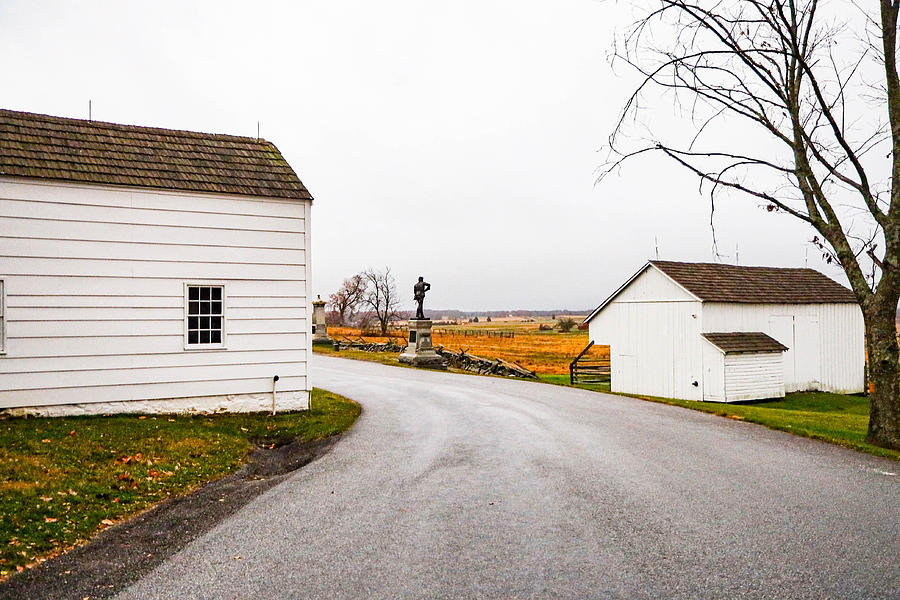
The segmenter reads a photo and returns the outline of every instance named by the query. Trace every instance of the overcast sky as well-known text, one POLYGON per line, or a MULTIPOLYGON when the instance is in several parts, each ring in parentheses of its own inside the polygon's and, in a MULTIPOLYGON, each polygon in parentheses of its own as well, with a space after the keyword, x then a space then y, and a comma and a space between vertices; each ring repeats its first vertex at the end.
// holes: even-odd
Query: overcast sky
MULTIPOLYGON (((123 2, 0 0, 0 107, 85 119, 90 98, 95 119, 122 123, 254 136, 259 120, 262 136, 276 144, 315 197, 312 220, 314 289, 325 297, 346 277, 366 267, 393 267, 407 309, 412 309, 411 286, 420 274, 434 285, 426 306, 472 310, 586 308, 596 305, 655 252, 657 238, 660 259, 714 261, 708 202, 691 176, 653 158, 634 163, 598 186, 595 182, 603 145, 634 82, 627 70, 611 69, 608 59, 614 32, 628 23, 620 3, 591 0, 299 0, 280 2, 123 2)), ((716 206, 717 238, 723 261, 757 265, 812 266, 843 282, 839 268, 824 266, 810 240, 812 231, 789 217, 769 214, 751 201, 736 199, 716 206)), ((672 119, 675 112, 664 111, 651 118, 672 119)))

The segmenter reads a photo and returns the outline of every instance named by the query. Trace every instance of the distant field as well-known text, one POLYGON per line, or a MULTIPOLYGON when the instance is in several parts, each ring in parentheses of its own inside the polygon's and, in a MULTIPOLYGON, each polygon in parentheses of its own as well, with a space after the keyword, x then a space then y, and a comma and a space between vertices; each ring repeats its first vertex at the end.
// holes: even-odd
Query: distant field
MULTIPOLYGON (((541 331, 540 326, 555 326, 556 322, 547 318, 530 321, 518 320, 495 320, 491 322, 463 323, 456 325, 443 325, 435 324, 433 342, 454 351, 464 350, 471 354, 490 359, 500 358, 515 363, 542 374, 567 374, 571 360, 581 352, 588 343, 588 332, 575 329, 567 333, 561 333, 556 329, 541 331), (497 337, 497 331, 511 336, 497 337)), ((359 337, 360 329, 329 327, 329 334, 334 336, 359 337)), ((608 347, 595 350, 600 355, 608 355, 608 347)), ((403 331, 397 331, 397 335, 404 336, 403 331)), ((583 318, 575 317, 579 324, 583 318)), ((367 336, 368 341, 376 338, 367 336)))

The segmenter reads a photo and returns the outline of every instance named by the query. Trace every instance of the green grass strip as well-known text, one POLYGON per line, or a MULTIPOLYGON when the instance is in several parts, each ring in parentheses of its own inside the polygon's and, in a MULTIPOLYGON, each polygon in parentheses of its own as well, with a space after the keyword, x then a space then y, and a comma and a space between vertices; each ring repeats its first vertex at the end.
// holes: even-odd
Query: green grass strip
POLYGON ((276 414, 223 414, 207 416, 128 415, 55 418, 16 418, 0 421, 0 534, 0 577, 7 576, 28 564, 86 540, 103 527, 144 510, 171 496, 181 495, 205 483, 237 470, 256 446, 281 445, 297 438, 309 442, 341 433, 353 424, 361 410, 357 403, 323 390, 313 389, 310 411, 276 414))

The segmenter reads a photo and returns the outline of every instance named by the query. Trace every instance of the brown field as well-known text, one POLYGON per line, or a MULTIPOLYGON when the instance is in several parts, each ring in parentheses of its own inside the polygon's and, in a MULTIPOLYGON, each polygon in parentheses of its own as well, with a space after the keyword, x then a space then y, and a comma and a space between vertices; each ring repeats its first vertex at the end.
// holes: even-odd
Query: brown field
MULTIPOLYGON (((569 364, 588 344, 588 332, 575 330, 568 333, 561 333, 557 330, 539 331, 540 325, 554 325, 554 321, 547 319, 529 322, 519 319, 455 325, 434 325, 434 345, 441 345, 455 352, 462 350, 483 358, 494 359, 498 358, 519 364, 540 374, 568 374, 569 364), (488 332, 503 332, 513 337, 499 337, 488 332)), ((338 339, 342 336, 353 339, 360 335, 360 329, 329 327, 329 335, 338 339)), ((592 348, 592 355, 608 355, 608 347, 592 348)), ((366 340, 385 340, 380 338, 366 336, 366 340)), ((403 338, 404 332, 397 329, 396 335, 403 338)))

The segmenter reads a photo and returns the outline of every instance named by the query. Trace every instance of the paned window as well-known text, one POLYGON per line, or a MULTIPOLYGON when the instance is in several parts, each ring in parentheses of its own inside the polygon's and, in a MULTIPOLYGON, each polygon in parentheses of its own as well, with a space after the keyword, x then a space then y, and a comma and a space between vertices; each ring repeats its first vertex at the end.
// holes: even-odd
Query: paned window
POLYGON ((187 347, 222 346, 224 341, 224 286, 206 285, 187 285, 187 312, 186 343, 187 347))

